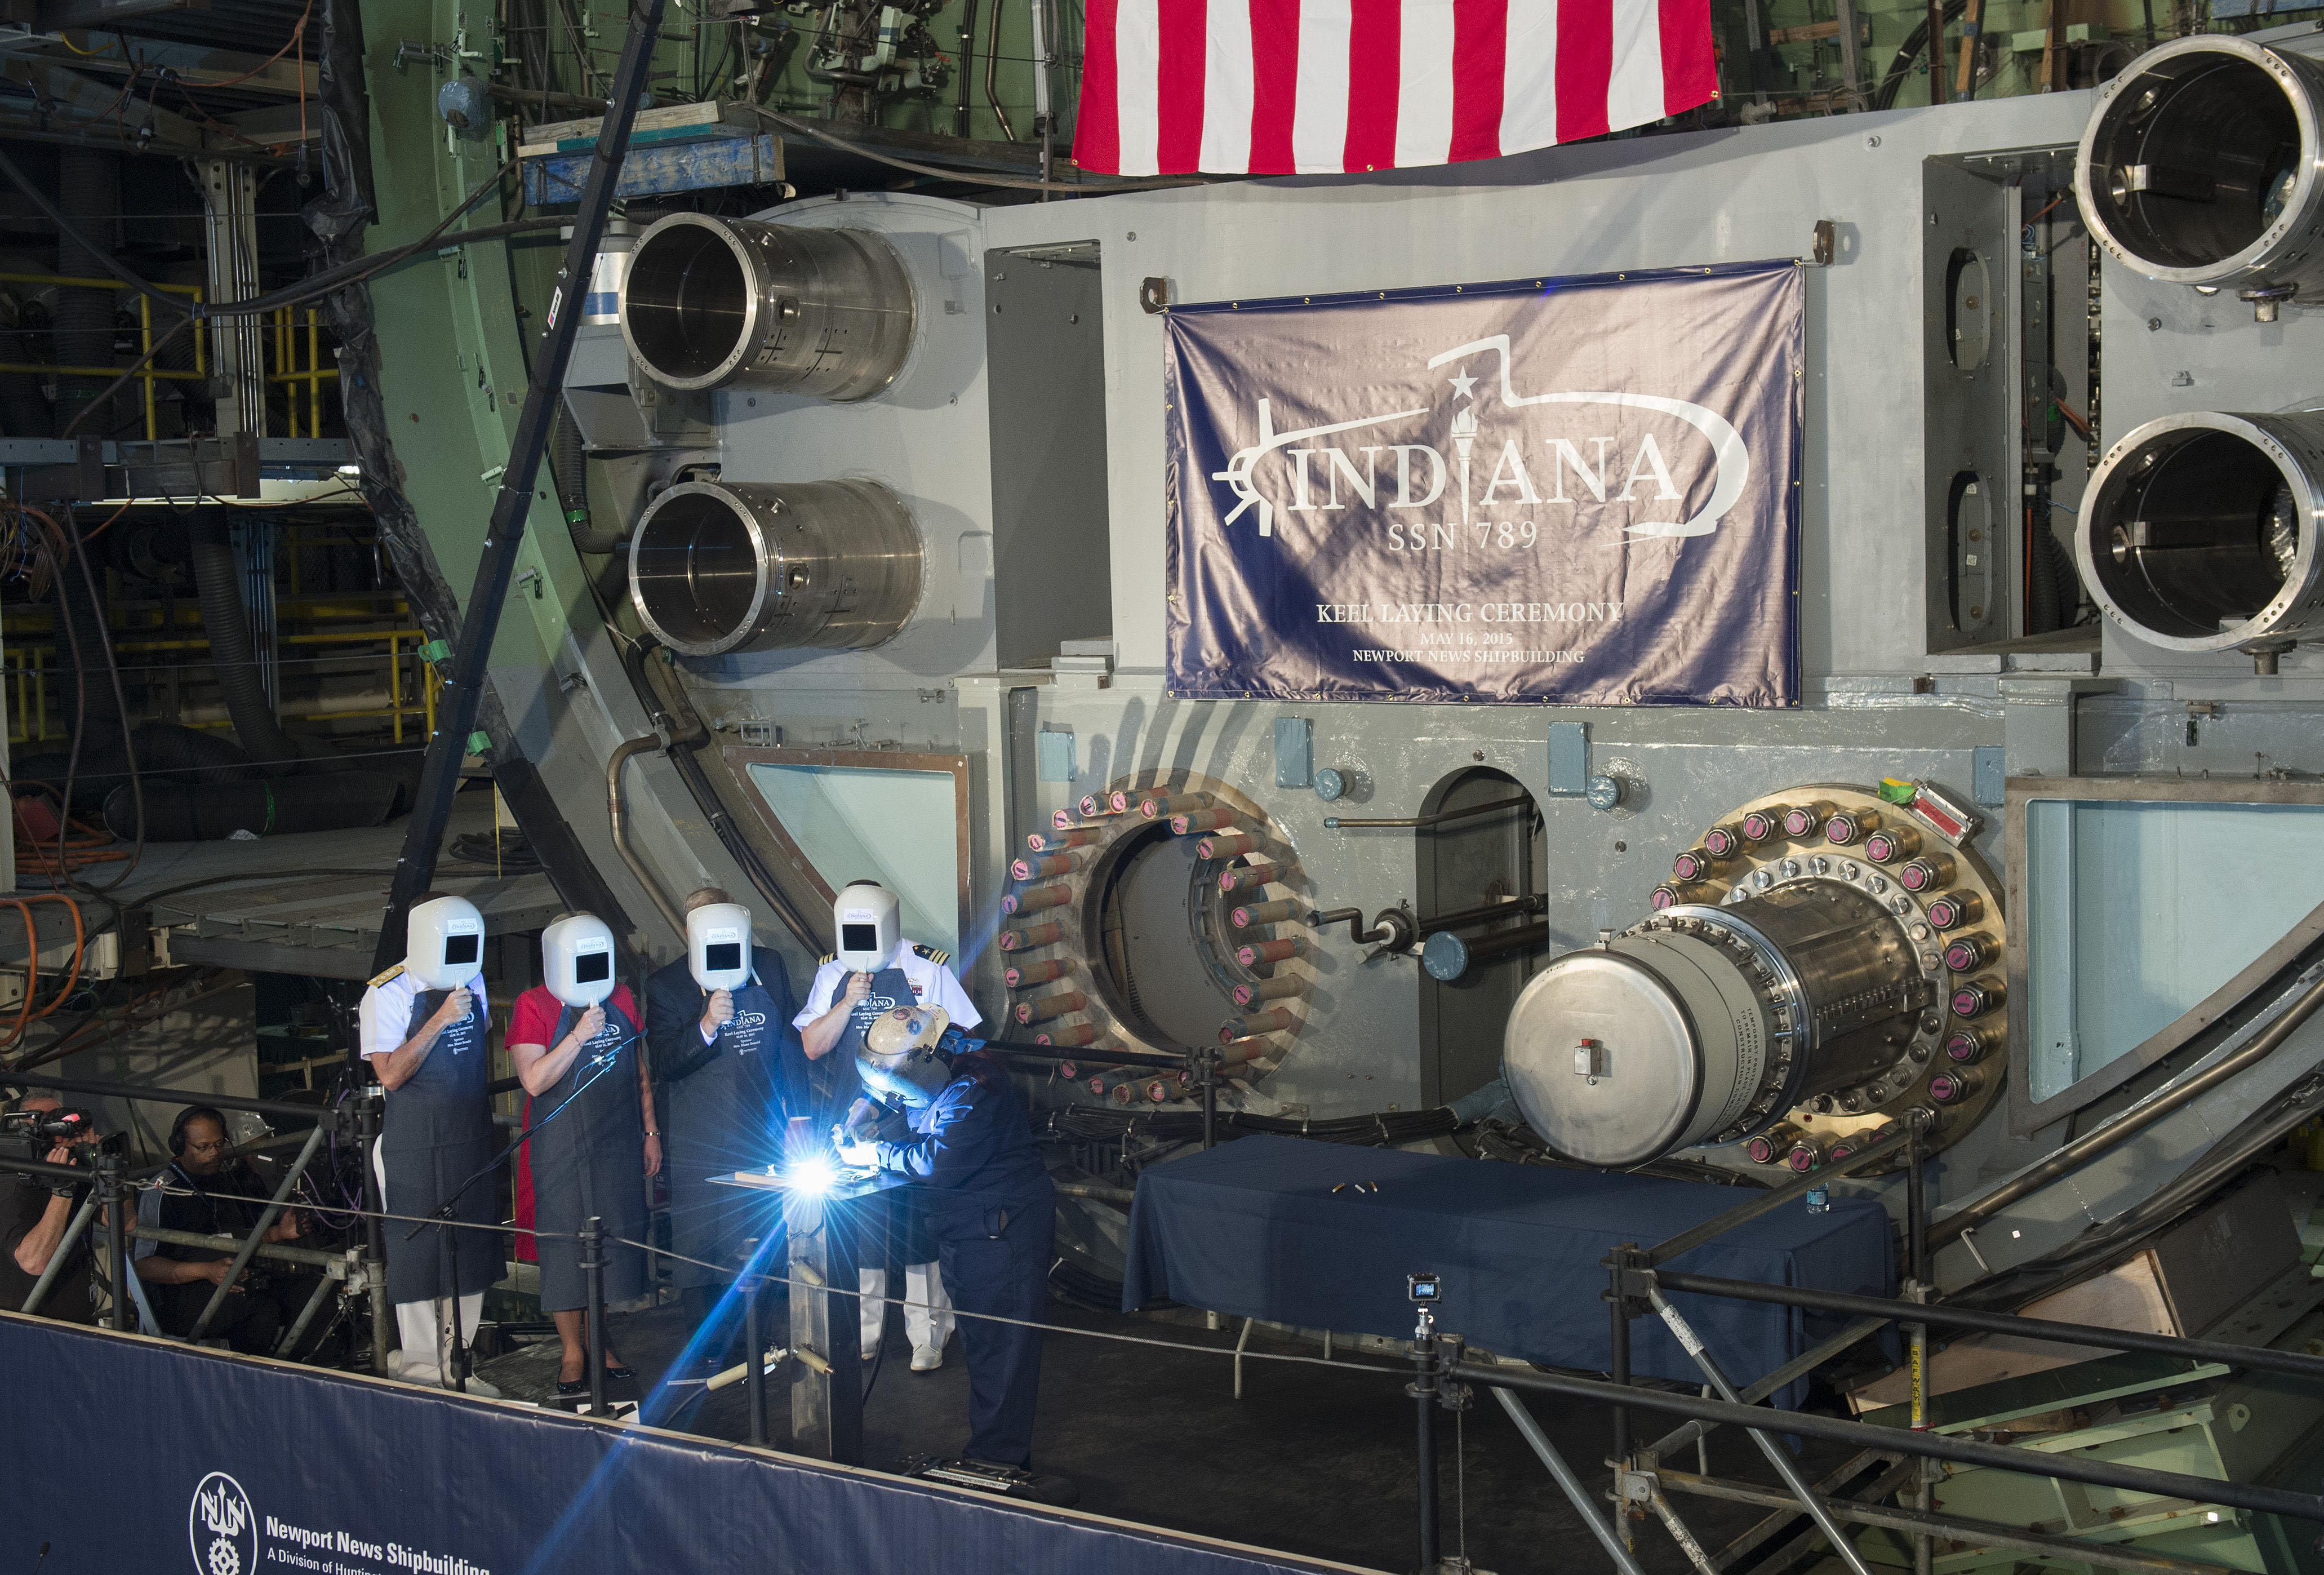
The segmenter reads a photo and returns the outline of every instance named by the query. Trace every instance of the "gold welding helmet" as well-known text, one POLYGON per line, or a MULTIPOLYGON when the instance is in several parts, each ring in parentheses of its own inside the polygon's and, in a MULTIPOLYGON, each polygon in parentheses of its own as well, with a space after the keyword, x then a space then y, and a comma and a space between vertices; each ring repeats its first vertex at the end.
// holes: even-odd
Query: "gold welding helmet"
POLYGON ((858 1074, 866 1088, 877 1097, 891 1098, 912 1107, 925 1106, 951 1080, 949 1063, 936 1048, 949 1024, 949 1015, 941 1006, 900 1005, 879 1015, 868 1025, 856 1061, 858 1074))

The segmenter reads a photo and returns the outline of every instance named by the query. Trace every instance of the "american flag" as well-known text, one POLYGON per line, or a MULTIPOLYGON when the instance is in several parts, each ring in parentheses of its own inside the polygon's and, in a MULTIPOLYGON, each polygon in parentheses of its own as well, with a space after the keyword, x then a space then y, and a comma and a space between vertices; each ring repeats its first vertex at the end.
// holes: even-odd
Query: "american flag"
POLYGON ((1708 0, 1087 0, 1084 62, 1072 158, 1083 169, 1112 174, 1341 172, 1448 163, 1507 154, 1641 125, 1707 102, 1718 92, 1708 0))

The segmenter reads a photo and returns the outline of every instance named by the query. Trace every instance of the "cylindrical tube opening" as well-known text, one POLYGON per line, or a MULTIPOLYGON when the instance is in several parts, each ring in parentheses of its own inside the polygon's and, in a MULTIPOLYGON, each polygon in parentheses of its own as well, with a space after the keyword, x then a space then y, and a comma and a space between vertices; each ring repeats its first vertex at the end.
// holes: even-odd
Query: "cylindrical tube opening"
POLYGON ((2153 277, 2193 285, 2290 282, 2316 264, 2310 235, 2319 218, 2316 106, 2324 91, 2324 67, 2236 40, 2209 37, 2185 40, 2149 53, 2110 85, 2084 132, 2076 181, 2084 217, 2120 262, 2153 277))
POLYGON ((739 386, 782 391, 841 402, 862 399, 887 386, 901 369, 911 347, 915 308, 909 281, 893 247, 877 235, 862 230, 801 227, 685 213, 660 219, 637 240, 622 285, 620 311, 624 341, 655 381, 687 392, 739 386))
POLYGON ((874 482, 844 480, 786 485, 689 483, 669 489, 641 517, 632 540, 631 596, 642 621, 666 645, 691 657, 797 647, 861 648, 879 644, 900 631, 918 604, 923 578, 923 548, 918 533, 901 501, 874 482))
POLYGON ((2319 458, 2324 454, 2324 422, 2318 418, 2205 414, 2166 418, 2135 431, 2116 446, 2093 478, 2077 538, 2084 579, 2107 614, 2148 642, 2190 651, 2223 650, 2259 637, 2299 635, 2310 617, 2304 588, 2315 579, 2319 458))
POLYGON ((705 225, 682 225, 665 230, 657 226, 650 243, 634 247, 622 292, 620 319, 632 349, 657 379, 693 381, 715 376, 734 362, 750 320, 751 285, 736 250, 719 230, 705 225))

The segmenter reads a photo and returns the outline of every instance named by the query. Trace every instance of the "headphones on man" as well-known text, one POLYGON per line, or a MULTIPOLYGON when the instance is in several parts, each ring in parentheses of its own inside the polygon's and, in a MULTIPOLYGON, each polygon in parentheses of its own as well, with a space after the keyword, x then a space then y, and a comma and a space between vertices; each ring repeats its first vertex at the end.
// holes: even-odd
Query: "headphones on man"
POLYGON ((167 1139, 168 1150, 173 1157, 182 1157, 188 1145, 184 1131, 193 1119, 207 1117, 217 1122, 223 1132, 230 1134, 225 1116, 218 1109, 198 1105, 183 1108, 174 1120, 167 1139))

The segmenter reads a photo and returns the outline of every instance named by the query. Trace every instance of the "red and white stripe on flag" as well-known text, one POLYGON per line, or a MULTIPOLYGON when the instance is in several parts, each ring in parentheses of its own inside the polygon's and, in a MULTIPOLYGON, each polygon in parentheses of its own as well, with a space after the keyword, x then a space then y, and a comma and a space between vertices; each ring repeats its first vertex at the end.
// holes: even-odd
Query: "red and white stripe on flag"
POLYGON ((1707 102, 1718 92, 1708 0, 1086 0, 1085 53, 1072 160, 1084 170, 1112 174, 1346 172, 1489 158, 1641 125, 1707 102))

